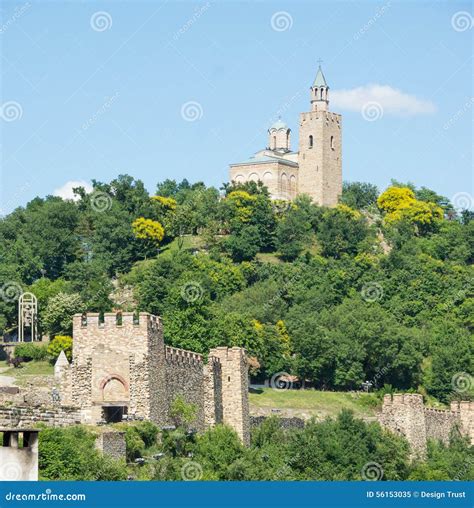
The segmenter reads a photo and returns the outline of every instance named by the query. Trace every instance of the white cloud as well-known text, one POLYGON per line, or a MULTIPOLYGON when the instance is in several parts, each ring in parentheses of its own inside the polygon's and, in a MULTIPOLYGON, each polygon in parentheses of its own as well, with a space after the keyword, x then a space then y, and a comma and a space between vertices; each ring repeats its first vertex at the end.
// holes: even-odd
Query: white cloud
POLYGON ((92 192, 93 188, 91 184, 85 181, 73 181, 75 180, 67 182, 62 186, 54 190, 53 195, 58 196, 66 200, 77 200, 79 197, 73 193, 73 188, 84 187, 87 193, 92 192))
POLYGON ((361 112, 368 103, 376 103, 380 105, 383 110, 384 114, 390 114, 402 116, 406 116, 435 113, 437 107, 430 101, 417 98, 416 96, 405 93, 388 85, 372 84, 367 85, 347 90, 334 90, 330 95, 330 100, 333 106, 342 109, 361 112))

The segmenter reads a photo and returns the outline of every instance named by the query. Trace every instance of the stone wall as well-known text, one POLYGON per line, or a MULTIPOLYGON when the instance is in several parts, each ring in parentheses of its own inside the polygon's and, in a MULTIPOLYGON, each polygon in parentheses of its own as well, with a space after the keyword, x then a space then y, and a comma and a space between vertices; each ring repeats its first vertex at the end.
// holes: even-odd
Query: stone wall
POLYGON ((218 358, 221 366, 222 392, 223 423, 228 425, 234 428, 244 444, 248 445, 250 442, 250 419, 248 393, 248 366, 245 351, 241 348, 235 347, 231 348, 223 347, 219 347, 210 350, 209 355, 218 358))
POLYGON ((83 416, 79 408, 75 407, 51 406, 0 406, 0 427, 15 429, 15 428, 28 427, 33 426, 39 423, 43 423, 49 426, 64 426, 77 424, 81 423, 83 416))
POLYGON ((425 408, 424 412, 425 416, 426 435, 427 439, 435 439, 440 440, 447 444, 449 443, 449 439, 451 432, 455 427, 455 426, 460 424, 459 415, 455 412, 445 410, 429 408, 425 408))
POLYGON ((126 449, 125 432, 109 431, 104 431, 99 434, 96 440, 95 444, 96 448, 104 454, 116 460, 126 460, 126 449))
POLYGON ((219 358, 210 356, 207 364, 204 368, 204 409, 205 423, 206 427, 212 427, 223 421, 222 388, 222 369, 219 358))
MULTIPOLYGON (((203 359, 201 355, 184 350, 165 346, 166 371, 167 415, 173 402, 180 395, 186 402, 195 406, 197 410, 196 415, 196 419, 191 425, 198 430, 203 430, 205 425, 204 404, 204 370, 203 359)), ((168 424, 172 422, 168 417, 168 424)))
POLYGON ((105 313, 103 323, 99 322, 99 314, 75 315, 73 322, 73 362, 69 366, 63 354, 58 360, 55 370, 55 382, 60 384, 61 403, 80 407, 83 423, 95 424, 104 420, 113 421, 123 411, 129 420, 138 419, 150 420, 161 426, 171 424, 170 407, 178 395, 198 409, 194 425, 198 431, 224 421, 234 427, 245 443, 249 442, 248 369, 245 352, 242 348, 218 348, 210 352, 208 364, 204 364, 202 356, 196 353, 164 345, 161 321, 157 317, 140 312, 138 322, 132 313, 119 314, 105 313))
POLYGON ((298 195, 298 164, 290 160, 283 159, 279 160, 269 161, 264 160, 260 162, 256 159, 254 164, 248 163, 230 165, 230 180, 240 184, 249 181, 262 181, 268 189, 272 199, 277 199, 292 200, 298 195))
POLYGON ((404 435, 409 443, 412 450, 412 456, 424 457, 426 452, 427 439, 438 439, 448 444, 451 432, 456 429, 469 438, 474 445, 474 403, 466 401, 452 402, 450 410, 433 409, 424 407, 422 394, 396 394, 392 396, 389 394, 384 397, 382 412, 379 417, 379 423, 392 431, 404 435))
POLYGON ((342 191, 342 120, 341 115, 325 111, 314 111, 300 114, 299 149, 298 162, 299 166, 298 175, 298 194, 307 193, 318 205, 329 206, 336 206, 342 191))

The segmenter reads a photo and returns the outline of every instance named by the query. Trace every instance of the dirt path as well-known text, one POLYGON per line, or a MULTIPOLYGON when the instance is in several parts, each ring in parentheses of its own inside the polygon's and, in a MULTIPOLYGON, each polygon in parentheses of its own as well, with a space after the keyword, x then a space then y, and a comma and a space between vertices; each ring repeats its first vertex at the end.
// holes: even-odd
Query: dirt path
POLYGON ((14 377, 2 375, 2 373, 10 369, 8 368, 10 367, 2 367, 4 368, 0 368, 0 387, 5 386, 14 386, 14 384, 16 380, 14 377))

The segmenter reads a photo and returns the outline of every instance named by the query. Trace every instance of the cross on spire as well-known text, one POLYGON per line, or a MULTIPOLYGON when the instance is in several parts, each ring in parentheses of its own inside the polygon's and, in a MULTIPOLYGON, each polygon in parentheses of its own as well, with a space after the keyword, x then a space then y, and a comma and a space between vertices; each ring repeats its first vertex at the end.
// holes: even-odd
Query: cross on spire
POLYGON ((317 61, 318 65, 321 66, 321 65, 323 62, 323 61, 320 57, 317 61))

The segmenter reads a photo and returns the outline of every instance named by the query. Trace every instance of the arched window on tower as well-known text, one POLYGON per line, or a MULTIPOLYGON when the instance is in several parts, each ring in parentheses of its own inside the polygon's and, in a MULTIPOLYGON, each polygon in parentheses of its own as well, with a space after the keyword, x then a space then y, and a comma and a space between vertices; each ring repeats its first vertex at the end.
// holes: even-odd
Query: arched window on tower
POLYGON ((276 141, 276 136, 273 136, 273 147, 271 148, 276 149, 277 146, 276 141))
POLYGON ((310 149, 311 148, 313 147, 313 135, 310 135, 309 137, 309 141, 308 145, 310 149))
POLYGON ((334 136, 331 136, 330 141, 330 146, 333 151, 335 149, 334 144, 334 136))

